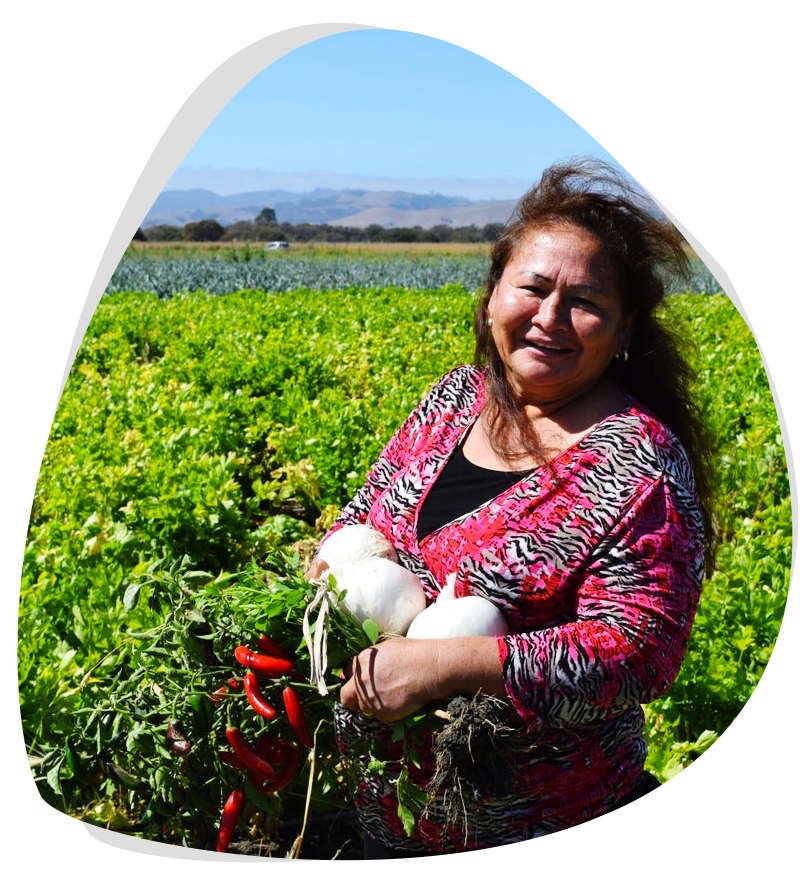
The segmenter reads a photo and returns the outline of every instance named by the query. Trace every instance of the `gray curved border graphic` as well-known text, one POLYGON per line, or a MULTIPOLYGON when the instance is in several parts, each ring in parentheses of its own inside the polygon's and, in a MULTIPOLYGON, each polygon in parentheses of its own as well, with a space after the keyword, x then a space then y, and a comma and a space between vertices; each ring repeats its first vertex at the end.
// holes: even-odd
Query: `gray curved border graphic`
MULTIPOLYGON (((189 860, 200 863, 285 863, 286 857, 257 857, 250 854, 234 854, 227 851, 223 854, 216 851, 202 851, 197 848, 188 848, 182 845, 169 845, 165 842, 155 842, 150 839, 141 839, 137 836, 130 836, 126 833, 119 833, 82 821, 87 833, 103 845, 133 854, 143 854, 148 857, 159 857, 166 860, 189 860)), ((298 863, 320 863, 324 861, 299 859, 291 861, 298 863)))
POLYGON ((209 75, 195 90, 183 105, 162 136, 141 174, 116 224, 95 275, 81 313, 61 380, 54 413, 57 409, 68 375, 89 323, 118 262, 153 201, 172 175, 188 151, 215 117, 241 88, 266 67, 295 49, 329 35, 361 29, 383 29, 371 25, 323 23, 297 27, 262 38, 238 52, 209 75))
POLYGON ((767 378, 783 440, 783 451, 786 458, 786 469, 789 475, 789 494, 792 505, 792 562, 787 595, 791 594, 797 555, 797 479, 792 451, 792 443, 780 399, 767 360, 747 311, 727 272, 668 208, 648 190, 631 171, 630 175, 673 223, 714 277, 747 325, 755 340, 767 378))

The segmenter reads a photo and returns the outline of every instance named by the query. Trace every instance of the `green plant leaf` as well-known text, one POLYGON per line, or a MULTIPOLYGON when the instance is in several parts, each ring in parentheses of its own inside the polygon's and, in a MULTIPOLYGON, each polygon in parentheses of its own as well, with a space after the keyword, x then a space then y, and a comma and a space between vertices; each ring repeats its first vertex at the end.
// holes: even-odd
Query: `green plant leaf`
POLYGON ((377 643, 380 635, 380 631, 378 626, 372 619, 366 619, 362 624, 362 628, 367 636, 371 644, 377 643))
POLYGON ((142 587, 141 583, 130 583, 125 590, 123 598, 123 608, 126 613, 135 608, 138 599, 139 593, 142 587))

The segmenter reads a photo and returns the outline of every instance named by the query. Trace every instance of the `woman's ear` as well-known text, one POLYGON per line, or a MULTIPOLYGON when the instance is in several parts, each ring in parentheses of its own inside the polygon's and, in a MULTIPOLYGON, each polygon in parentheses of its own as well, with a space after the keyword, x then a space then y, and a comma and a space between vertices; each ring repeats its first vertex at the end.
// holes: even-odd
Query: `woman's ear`
POLYGON ((490 319, 493 317, 493 313, 495 293, 495 288, 493 288, 490 293, 489 298, 487 304, 487 308, 486 312, 487 314, 487 318, 490 319))

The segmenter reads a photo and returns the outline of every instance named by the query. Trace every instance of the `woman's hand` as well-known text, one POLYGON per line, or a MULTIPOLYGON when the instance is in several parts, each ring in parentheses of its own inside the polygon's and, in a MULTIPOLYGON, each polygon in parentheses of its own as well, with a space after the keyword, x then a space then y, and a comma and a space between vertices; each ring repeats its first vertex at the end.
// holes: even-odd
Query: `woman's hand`
POLYGON ((398 638, 387 639, 378 645, 367 648, 353 659, 348 680, 341 689, 340 700, 345 707, 386 723, 395 721, 420 709, 437 696, 435 670, 423 651, 430 646, 429 641, 398 638))
POLYGON ((388 724, 417 711, 432 701, 448 698, 463 691, 474 693, 479 690, 499 696, 505 696, 496 638, 492 637, 469 637, 440 640, 410 639, 399 637, 389 639, 366 649, 354 658, 348 680, 341 689, 340 700, 345 707, 388 724))
POLYGON ((328 563, 324 560, 318 558, 314 558, 306 572, 306 579, 313 580, 319 579, 322 573, 329 568, 328 563))

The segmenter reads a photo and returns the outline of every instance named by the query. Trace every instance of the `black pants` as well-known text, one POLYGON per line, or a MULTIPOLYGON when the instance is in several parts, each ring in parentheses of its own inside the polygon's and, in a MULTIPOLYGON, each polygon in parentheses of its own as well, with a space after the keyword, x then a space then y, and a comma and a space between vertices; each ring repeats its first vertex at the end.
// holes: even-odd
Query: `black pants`
POLYGON ((387 847, 368 835, 364 835, 364 860, 590 860, 641 860, 649 837, 658 817, 658 810, 665 790, 654 776, 646 771, 641 783, 612 806, 594 817, 566 830, 526 842, 518 842, 493 848, 472 848, 464 850, 436 851, 407 851, 387 847))

